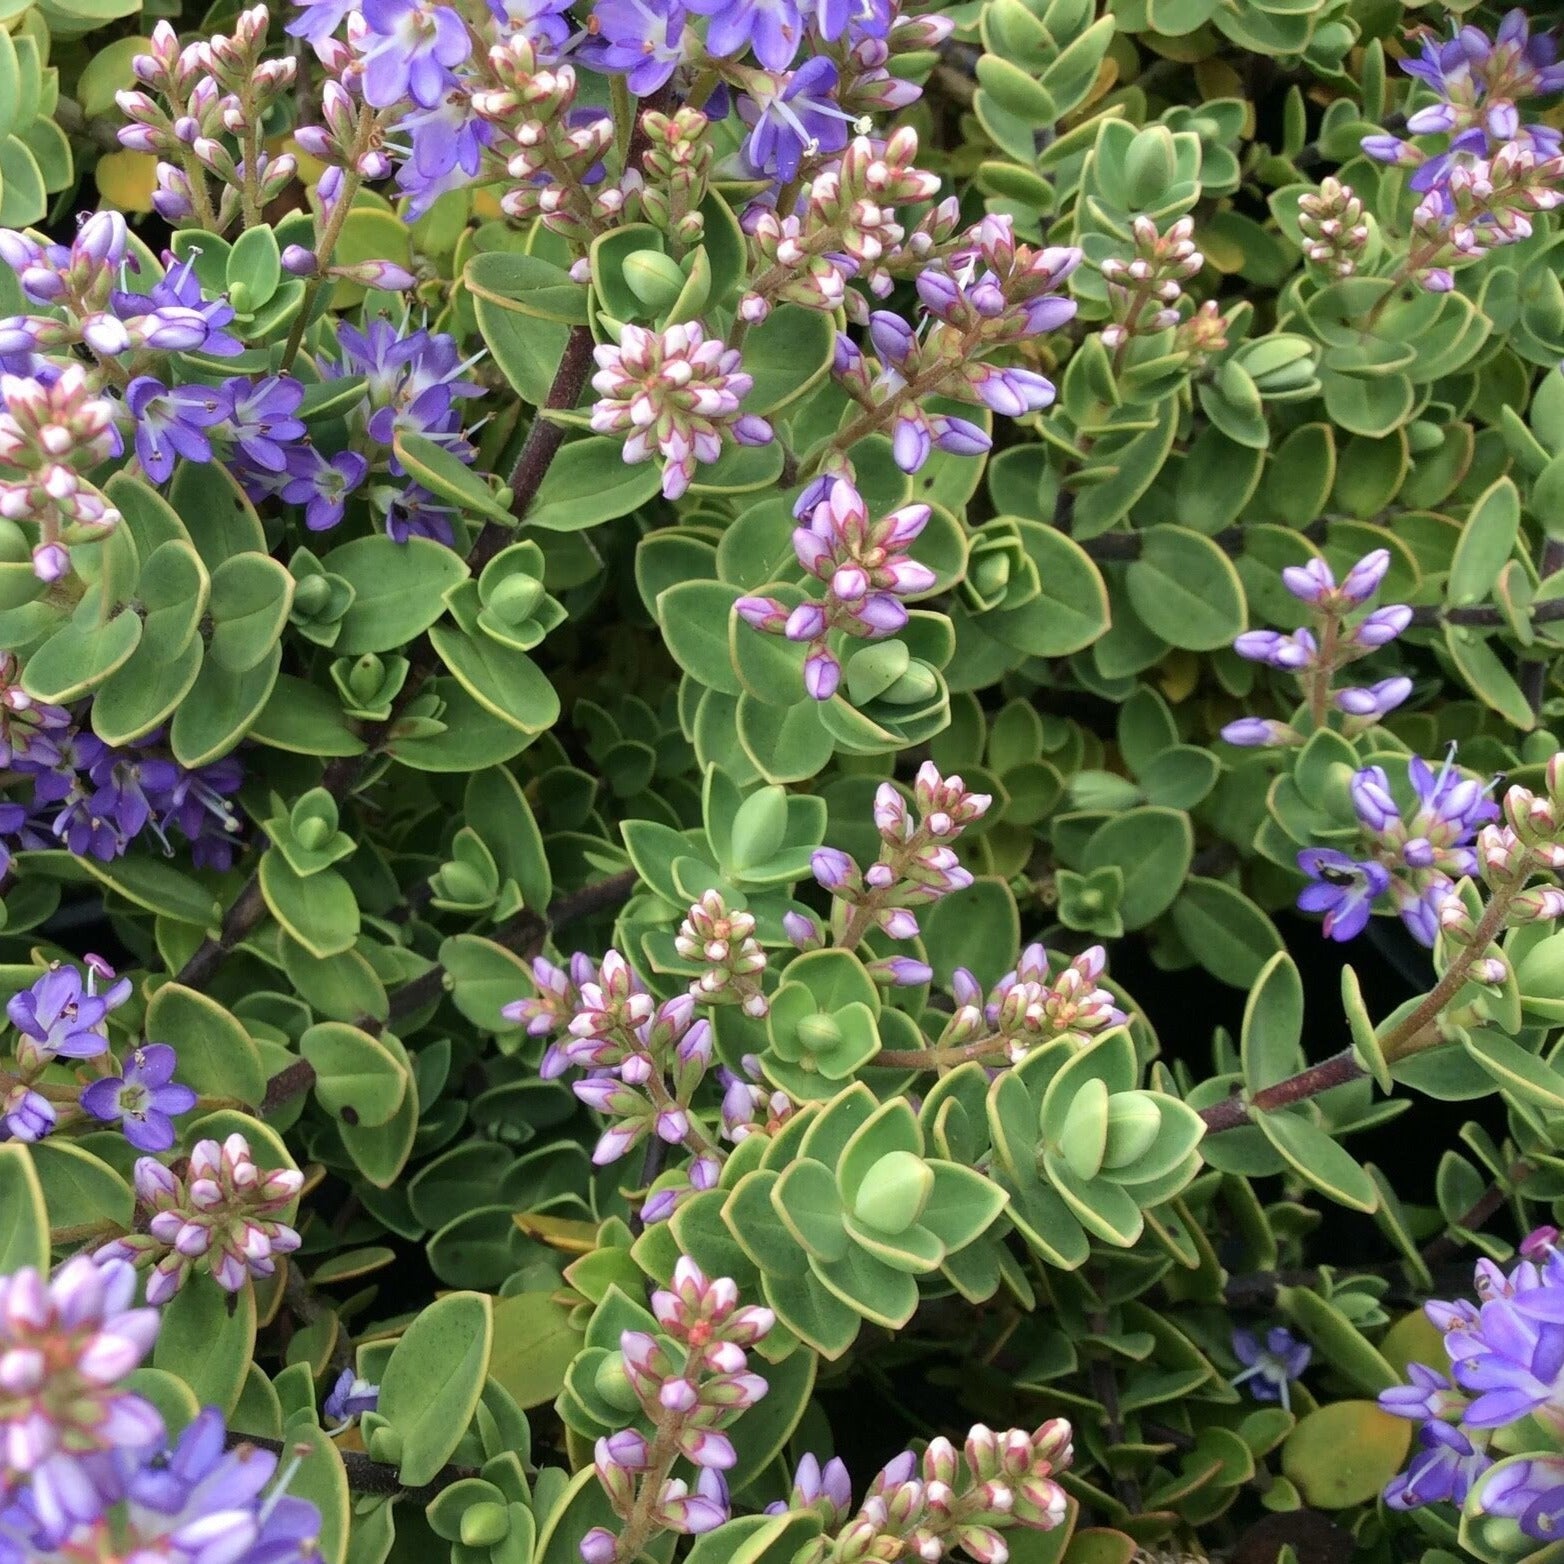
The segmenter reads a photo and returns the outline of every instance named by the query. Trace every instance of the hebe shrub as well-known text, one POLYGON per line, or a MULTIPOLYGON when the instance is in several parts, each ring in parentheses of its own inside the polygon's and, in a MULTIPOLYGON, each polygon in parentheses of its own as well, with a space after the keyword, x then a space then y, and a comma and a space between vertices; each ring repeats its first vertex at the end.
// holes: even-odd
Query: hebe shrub
POLYGON ((0 1286, 0 1564, 805 1564, 1456 1563, 1555 1559, 1564 1536, 1564 888, 1564 377, 1563 86, 1551 9, 1306 0, 617 0, 304 0, 280 13, 122 0, 0 0, 0 1286))

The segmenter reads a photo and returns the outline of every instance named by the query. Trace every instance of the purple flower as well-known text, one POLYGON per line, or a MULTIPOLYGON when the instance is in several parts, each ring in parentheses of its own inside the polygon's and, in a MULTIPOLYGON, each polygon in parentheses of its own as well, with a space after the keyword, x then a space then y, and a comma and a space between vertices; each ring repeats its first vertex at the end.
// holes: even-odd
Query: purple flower
POLYGON ((1384 867, 1372 861, 1357 861, 1337 849, 1306 849, 1298 854, 1298 867, 1312 879, 1297 898, 1299 910, 1324 913, 1323 931, 1327 938, 1343 942, 1354 938, 1366 926, 1374 901, 1390 885, 1390 875, 1384 867))
POLYGON ((162 1424, 151 1403, 120 1387, 153 1345, 160 1318, 154 1309, 132 1307, 136 1291, 136 1271, 124 1262, 97 1263, 81 1255, 65 1263, 48 1281, 30 1266, 0 1278, 0 1469, 0 1500, 9 1496, 27 1479, 34 1504, 45 1510, 61 1509, 60 1499, 93 1487, 81 1461, 99 1451, 144 1448, 159 1439, 162 1424))
POLYGON ((337 32, 348 16, 359 8, 355 0, 294 0, 295 9, 300 13, 284 28, 288 35, 305 39, 317 47, 337 32))
POLYGON ((1407 1469, 1391 1481, 1384 1491, 1385 1502, 1393 1509, 1408 1510, 1428 1503, 1443 1502, 1463 1505, 1475 1481, 1493 1462, 1461 1429, 1440 1421, 1429 1421, 1422 1425, 1417 1434, 1418 1450, 1407 1469))
POLYGON ((641 98, 652 95, 669 80, 683 57, 682 43, 686 18, 684 5, 678 0, 601 0, 592 10, 592 31, 576 52, 583 63, 602 72, 624 73, 631 94, 641 98))
POLYGON ((346 1425, 365 1412, 375 1410, 378 1404, 378 1387, 358 1377, 350 1367, 342 1370, 323 1404, 323 1413, 327 1420, 337 1425, 346 1425))
POLYGON ((1280 1401, 1285 1409, 1289 1404, 1289 1383, 1303 1375, 1312 1357, 1312 1349, 1308 1343, 1297 1341, 1285 1327, 1276 1326, 1267 1331, 1263 1346, 1254 1332, 1246 1328, 1234 1329, 1231 1346, 1243 1369, 1231 1382, 1235 1385, 1247 1383, 1253 1396, 1261 1401, 1280 1401))
POLYGON ((458 11, 423 0, 363 0, 361 11, 370 32, 361 51, 364 65, 363 88, 365 101, 377 108, 390 108, 408 96, 422 108, 434 108, 455 80, 450 69, 468 58, 472 41, 458 11))
MULTIPOLYGON (((109 302, 114 312, 122 321, 140 323, 139 330, 152 333, 162 321, 176 322, 181 329, 196 327, 204 339, 184 349, 218 357, 232 357, 244 352, 244 343, 223 329, 235 319, 235 312, 225 297, 207 301, 194 271, 195 256, 190 254, 184 262, 170 265, 170 269, 146 294, 127 291, 113 293, 109 302)), ((165 255, 165 262, 173 263, 173 255, 165 255)))
POLYGON ((803 22, 795 0, 688 0, 689 9, 711 18, 706 41, 709 52, 722 57, 738 55, 750 47, 761 66, 770 71, 785 71, 792 65, 801 39, 803 22))
POLYGON ((25 1143, 36 1142, 51 1133, 57 1121, 55 1109, 48 1100, 24 1084, 17 1083, 0 1100, 0 1140, 12 1139, 25 1143))
POLYGON ((304 445, 288 455, 289 480, 281 494, 286 503, 305 506, 305 522, 307 529, 315 532, 328 531, 340 524, 343 518, 347 495, 362 485, 370 467, 365 457, 353 451, 343 451, 328 459, 314 445, 304 445))
POLYGON ((172 1082, 177 1053, 169 1044, 153 1043, 136 1048, 122 1076, 100 1078, 86 1087, 80 1096, 81 1107, 94 1118, 106 1122, 120 1121, 126 1140, 146 1153, 172 1148, 176 1137, 172 1117, 188 1112, 197 1103, 197 1094, 188 1086, 172 1082))
POLYGON ((229 388, 194 385, 166 387, 152 375, 133 378, 125 390, 125 403, 135 420, 135 451, 144 471, 155 483, 163 483, 171 476, 176 455, 201 464, 212 461, 213 453, 206 431, 223 420, 232 408, 229 388))
POLYGON ((37 1481, 0 1515, 0 1564, 37 1564, 42 1561, 118 1559, 177 1564, 301 1564, 317 1560, 321 1518, 314 1503, 287 1495, 274 1482, 280 1458, 251 1444, 228 1449, 221 1413, 209 1407, 187 1426, 170 1448, 159 1448, 166 1438, 160 1418, 152 1412, 153 1441, 145 1448, 90 1458, 70 1487, 44 1493, 37 1481))
POLYGON ((102 1026, 107 1014, 130 997, 131 983, 123 979, 105 995, 94 994, 92 977, 84 991, 82 976, 74 967, 60 966, 53 968, 7 1002, 7 1013, 13 1025, 32 1046, 33 1053, 40 1059, 94 1057, 107 1049, 108 1044, 102 1026))
POLYGON ((769 88, 755 82, 748 97, 740 100, 740 113, 753 128, 745 149, 747 158, 754 167, 785 182, 795 177, 805 155, 839 152, 847 146, 852 117, 839 108, 834 101, 839 79, 835 65, 823 56, 815 56, 790 75, 772 77, 769 88))
POLYGON ((289 451, 285 447, 304 438, 307 431, 303 422, 294 416, 303 399, 304 385, 291 377, 273 376, 254 381, 239 376, 224 383, 231 400, 229 410, 217 432, 234 443, 242 463, 270 476, 287 472, 289 451))

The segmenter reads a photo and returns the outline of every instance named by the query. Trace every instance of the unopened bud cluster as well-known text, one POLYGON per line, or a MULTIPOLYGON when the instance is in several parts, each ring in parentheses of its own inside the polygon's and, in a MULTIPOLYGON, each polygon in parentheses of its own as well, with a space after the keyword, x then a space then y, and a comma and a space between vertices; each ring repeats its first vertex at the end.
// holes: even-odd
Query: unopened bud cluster
POLYGON ((1369 228, 1366 222, 1363 204, 1351 188, 1332 176, 1326 176, 1317 192, 1307 192, 1299 197, 1299 226, 1304 239, 1304 255, 1310 262, 1325 269, 1334 277, 1345 278, 1355 274, 1369 240, 1369 228))
POLYGON ((240 12, 232 36, 218 34, 183 46, 167 21, 155 25, 148 50, 133 61, 138 87, 118 92, 117 103, 131 124, 119 134, 124 147, 158 157, 153 203, 160 215, 176 225, 191 220, 221 230, 242 215, 254 222, 263 206, 282 194, 297 174, 296 160, 290 154, 270 155, 260 145, 262 123, 293 90, 297 63, 290 57, 263 59, 269 26, 269 9, 262 4, 240 12), (218 200, 212 203, 208 180, 218 185, 218 200), (242 149, 236 158, 228 146, 234 139, 242 149))
POLYGON ((140 1264, 154 1262, 145 1287, 149 1303, 163 1303, 174 1295, 194 1271, 208 1272, 225 1291, 240 1292, 250 1277, 270 1276, 275 1270, 275 1257, 298 1249, 300 1235, 277 1216, 298 1198, 304 1176, 293 1169, 264 1170, 256 1164, 246 1138, 235 1132, 224 1141, 198 1141, 182 1174, 151 1157, 137 1159, 133 1184, 146 1232, 138 1230, 99 1249, 96 1259, 121 1258, 140 1264))
MULTIPOLYGON (((1030 1433, 1017 1428, 997 1433, 981 1425, 972 1427, 961 1449, 941 1436, 931 1441, 920 1460, 910 1452, 897 1457, 877 1475, 859 1511, 832 1536, 823 1537, 799 1560, 799 1564, 890 1564, 907 1559, 933 1564, 959 1553, 979 1564, 1005 1564, 1011 1553, 1003 1532, 1015 1527, 1046 1531, 1059 1527, 1067 1513, 1067 1498, 1054 1475, 1069 1465, 1073 1455, 1071 1426, 1063 1419, 1054 1419, 1030 1433)), ((823 1497, 834 1509, 838 1496, 828 1492, 823 1497)))
POLYGON ((1100 333, 1103 346, 1118 351, 1134 337, 1154 334, 1177 326, 1182 318, 1183 284, 1198 274, 1205 260, 1193 243, 1193 220, 1187 217, 1175 221, 1164 235, 1150 217, 1137 216, 1133 221, 1134 256, 1129 260, 1110 256, 1099 267, 1107 286, 1111 323, 1100 333))
POLYGON ((972 973, 958 968, 951 979, 956 1008, 936 1046, 959 1047, 986 1040, 1016 1064, 1041 1045, 1064 1037, 1082 1046, 1093 1034, 1126 1021, 1111 992, 1098 984, 1106 968, 1106 954, 1101 946, 1091 946, 1050 978, 1050 959, 1044 946, 1037 942, 1023 949, 1016 968, 999 981, 986 997, 972 973))
POLYGON ((822 848, 813 855, 812 866, 817 881, 834 895, 838 931, 848 930, 859 936, 874 924, 894 939, 912 939, 920 930, 914 909, 972 884, 972 875, 961 865, 950 843, 988 811, 992 796, 968 791, 959 775, 943 779, 931 761, 919 768, 914 789, 915 821, 901 792, 891 783, 882 783, 875 796, 874 819, 882 841, 882 855, 865 871, 841 849, 822 848))
POLYGON ((628 1400, 650 1424, 651 1438, 634 1426, 598 1440, 593 1454, 597 1475, 615 1511, 627 1525, 622 1535, 601 1526, 589 1531, 579 1546, 585 1564, 620 1564, 637 1556, 650 1537, 660 1532, 698 1534, 712 1529, 728 1517, 727 1489, 721 1474, 736 1465, 737 1453, 724 1429, 767 1394, 766 1379, 749 1369, 746 1349, 765 1338, 776 1321, 771 1309, 740 1305, 737 1285, 728 1278, 708 1279, 692 1259, 682 1255, 675 1265, 670 1288, 654 1292, 650 1303, 661 1332, 624 1331, 619 1358, 605 1363, 605 1399, 628 1400), (669 1476, 677 1458, 689 1460, 700 1472, 695 1488, 669 1476))
POLYGON ((584 957, 573 958, 568 976, 545 961, 533 964, 539 994, 504 1006, 503 1015, 539 1036, 564 1028, 567 1035, 545 1055, 541 1073, 548 1078, 573 1065, 590 1073, 572 1086, 577 1097, 612 1121, 599 1140, 593 1159, 601 1165, 618 1160, 648 1135, 710 1153, 710 1148, 691 1115, 690 1104, 712 1061, 714 1049, 710 1022, 695 1017, 695 994, 680 994, 659 1005, 620 953, 610 949, 597 969, 584 957))
POLYGON ((701 1002, 739 1004, 746 1015, 757 1018, 767 1015, 769 1005, 760 983, 766 966, 766 955, 754 937, 755 918, 744 910, 729 910, 721 893, 713 888, 691 905, 675 939, 676 950, 684 959, 702 964, 705 970, 691 985, 691 995, 701 1002))

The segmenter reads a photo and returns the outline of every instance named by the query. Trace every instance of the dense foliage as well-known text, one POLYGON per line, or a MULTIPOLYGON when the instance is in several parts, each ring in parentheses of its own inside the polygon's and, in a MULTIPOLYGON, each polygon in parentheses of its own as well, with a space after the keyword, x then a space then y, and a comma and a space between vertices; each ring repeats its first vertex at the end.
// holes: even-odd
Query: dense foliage
POLYGON ((1564 79, 1548 11, 1358 0, 660 0, 299 0, 283 13, 135 0, 0 0, 0 1305, 0 1564, 671 1564, 1108 1564, 1221 1557, 1237 1564, 1517 1564, 1564 1554, 1564 785, 1564 79))

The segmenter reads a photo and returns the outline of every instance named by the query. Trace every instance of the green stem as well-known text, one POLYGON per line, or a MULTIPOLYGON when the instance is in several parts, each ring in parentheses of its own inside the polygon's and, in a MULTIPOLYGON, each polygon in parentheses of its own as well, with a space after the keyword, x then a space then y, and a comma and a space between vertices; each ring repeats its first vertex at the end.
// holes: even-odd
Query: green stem
POLYGON ((315 248, 318 270, 310 280, 284 349, 279 373, 287 374, 301 347, 305 333, 314 316, 322 288, 330 282, 326 273, 362 182, 362 176, 357 170, 357 164, 369 149, 377 123, 377 113, 366 104, 361 110, 354 144, 338 196, 318 236, 315 248))

